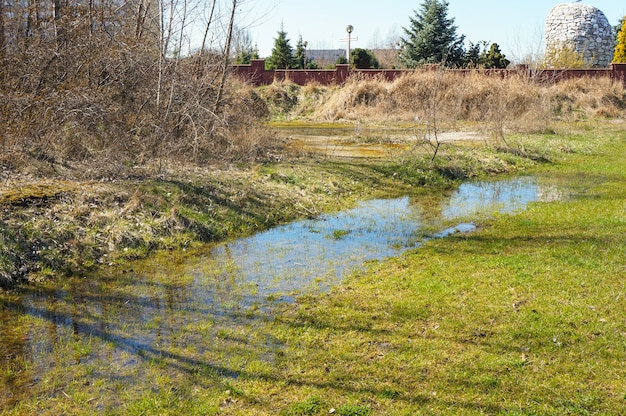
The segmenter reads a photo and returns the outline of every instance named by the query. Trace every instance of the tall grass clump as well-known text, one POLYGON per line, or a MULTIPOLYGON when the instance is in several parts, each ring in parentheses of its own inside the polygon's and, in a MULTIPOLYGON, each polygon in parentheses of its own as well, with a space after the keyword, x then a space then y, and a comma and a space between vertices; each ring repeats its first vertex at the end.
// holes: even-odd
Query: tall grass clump
POLYGON ((310 82, 303 86, 294 83, 289 80, 284 80, 280 81, 276 80, 272 84, 260 87, 256 90, 259 96, 266 102, 271 116, 275 119, 303 117, 314 117, 317 110, 328 98, 334 96, 334 92, 342 88, 322 85, 316 82, 310 82))
MULTIPOLYGON (((497 137, 503 137, 505 131, 520 132, 537 132, 550 131, 550 122, 562 119, 566 120, 593 117, 620 117, 626 107, 626 93, 622 84, 607 79, 594 79, 588 78, 556 82, 540 82, 526 75, 489 73, 480 71, 425 70, 411 72, 391 82, 377 78, 351 77, 341 88, 328 88, 323 92, 325 98, 316 98, 317 107, 309 116, 314 119, 335 120, 341 119, 425 123, 436 114, 439 124, 449 127, 454 126, 460 122, 475 125, 497 137)), ((301 114, 296 105, 292 114, 301 114)))
POLYGON ((321 107, 315 115, 321 118, 344 118, 376 117, 404 121, 426 119, 431 112, 433 106, 437 106, 437 113, 442 120, 452 121, 487 121, 506 114, 512 119, 519 119, 542 103, 537 99, 539 86, 522 77, 501 78, 496 76, 487 76, 479 72, 462 73, 451 71, 416 71, 405 75, 392 82, 376 79, 368 79, 352 78, 321 107))
POLYGON ((380 115, 381 107, 389 97, 389 84, 380 78, 374 77, 361 77, 358 76, 349 78, 345 84, 340 88, 333 91, 325 103, 323 103, 313 115, 317 118, 329 120, 368 118, 375 118, 380 115))
POLYGON ((607 78, 599 78, 597 79, 578 79, 568 80, 553 84, 547 88, 552 114, 556 117, 567 121, 578 120, 596 117, 607 118, 623 117, 626 109, 626 90, 620 83, 614 82, 607 78))

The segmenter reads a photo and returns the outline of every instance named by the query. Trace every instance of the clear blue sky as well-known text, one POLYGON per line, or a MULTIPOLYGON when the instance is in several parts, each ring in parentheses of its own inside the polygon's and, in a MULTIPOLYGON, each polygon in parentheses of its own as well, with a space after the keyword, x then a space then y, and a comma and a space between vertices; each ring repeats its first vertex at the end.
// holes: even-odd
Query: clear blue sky
MULTIPOLYGON (((345 27, 349 24, 354 26, 353 38, 358 37, 358 41, 351 41, 351 47, 365 48, 386 47, 391 36, 403 36, 403 28, 410 25, 409 18, 414 16, 414 11, 420 8, 421 0, 262 0, 243 0, 242 5, 242 20, 240 24, 249 30, 253 43, 258 46, 261 57, 269 56, 279 29, 283 26, 294 49, 300 34, 308 43, 310 49, 340 49, 347 45, 339 41, 346 37, 345 27)), ((551 8, 564 1, 552 0, 449 0, 449 16, 455 19, 459 34, 466 34, 466 39, 475 43, 482 40, 498 43, 509 59, 520 59, 530 54, 537 55, 543 46, 543 29, 545 20, 551 8)), ((602 10, 613 27, 622 16, 626 15, 626 2, 622 0, 583 0, 583 2, 602 10)))

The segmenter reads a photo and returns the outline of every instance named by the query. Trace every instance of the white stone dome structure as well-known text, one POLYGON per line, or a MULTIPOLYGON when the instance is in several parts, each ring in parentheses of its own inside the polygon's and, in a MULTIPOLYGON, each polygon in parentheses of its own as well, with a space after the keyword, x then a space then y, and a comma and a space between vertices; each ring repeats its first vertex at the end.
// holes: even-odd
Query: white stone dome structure
POLYGON ((612 60, 614 47, 613 29, 603 12, 592 6, 576 2, 558 4, 551 10, 546 20, 545 30, 546 50, 554 49, 569 48, 575 52, 581 54, 586 65, 596 67, 607 67, 612 60))

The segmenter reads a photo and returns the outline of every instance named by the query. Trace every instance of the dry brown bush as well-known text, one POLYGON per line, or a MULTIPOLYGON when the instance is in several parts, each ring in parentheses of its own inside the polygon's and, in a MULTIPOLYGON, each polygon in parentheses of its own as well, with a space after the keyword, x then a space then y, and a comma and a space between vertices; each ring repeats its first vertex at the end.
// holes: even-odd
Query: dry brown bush
POLYGON ((436 71, 417 71, 390 82, 373 79, 352 79, 339 89, 327 89, 327 95, 311 117, 321 119, 366 119, 392 121, 412 121, 425 122, 435 115, 441 123, 453 124, 459 121, 472 122, 499 135, 505 130, 543 131, 554 117, 589 117, 598 116, 623 117, 626 106, 626 94, 624 86, 609 79, 582 79, 549 83, 542 83, 521 75, 502 76, 480 72, 436 71))
POLYGON ((364 77, 351 77, 339 88, 330 90, 329 96, 320 101, 318 108, 312 113, 312 117, 328 120, 347 119, 353 119, 361 117, 375 117, 381 107, 388 97, 388 83, 378 78, 364 77))
POLYGON ((292 82, 288 81, 276 81, 269 85, 259 88, 259 95, 269 104, 269 108, 272 113, 276 115, 288 113, 292 111, 297 106, 300 87, 292 82))
POLYGON ((620 83, 614 82, 607 78, 587 79, 564 80, 549 87, 549 95, 551 103, 551 108, 555 116, 567 119, 573 119, 591 117, 624 117, 626 108, 626 90, 620 83))
POLYGON ((268 114, 266 106, 253 89, 234 81, 222 85, 223 56, 208 53, 182 58, 174 58, 161 53, 159 36, 148 21, 139 28, 136 10, 139 3, 132 1, 122 4, 102 2, 87 11, 79 3, 65 6, 58 17, 50 16, 50 11, 23 11, 32 20, 8 19, 0 30, 5 35, 0 54, 0 151, 37 163, 46 162, 57 173, 74 171, 76 175, 101 176, 128 174, 131 166, 145 164, 160 166, 169 161, 181 161, 201 164, 263 157, 271 136, 262 125, 268 114))

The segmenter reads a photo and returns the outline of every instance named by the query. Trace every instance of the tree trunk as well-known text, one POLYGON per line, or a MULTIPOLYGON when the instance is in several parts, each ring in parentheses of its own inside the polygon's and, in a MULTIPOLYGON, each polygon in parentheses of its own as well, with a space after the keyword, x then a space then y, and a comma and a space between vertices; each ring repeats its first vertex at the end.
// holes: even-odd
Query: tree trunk
POLYGON ((220 108, 224 88, 228 69, 228 65, 230 57, 230 51, 232 38, 232 34, 234 26, 234 20, 237 3, 238 0, 233 0, 232 7, 227 36, 225 49, 224 51, 221 77, 213 110, 213 114, 217 114, 220 108))

